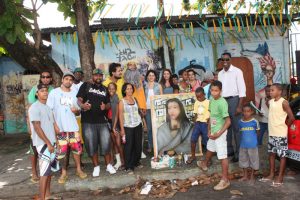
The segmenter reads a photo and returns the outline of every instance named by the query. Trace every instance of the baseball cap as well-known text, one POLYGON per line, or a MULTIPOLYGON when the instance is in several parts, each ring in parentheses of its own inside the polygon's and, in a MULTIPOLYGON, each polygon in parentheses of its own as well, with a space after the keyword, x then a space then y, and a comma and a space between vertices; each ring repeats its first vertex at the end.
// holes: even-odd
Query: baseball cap
POLYGON ((42 90, 40 89, 47 88, 48 90, 48 86, 42 83, 41 83, 37 85, 37 90, 42 90))
POLYGON ((64 73, 62 78, 65 78, 67 76, 71 76, 74 80, 75 78, 75 77, 73 73, 69 72, 66 72, 64 73))
POLYGON ((101 69, 97 68, 95 69, 94 69, 92 74, 94 75, 97 74, 103 74, 103 71, 101 69))
POLYGON ((83 73, 83 70, 80 68, 75 68, 73 72, 73 73, 78 72, 83 73))

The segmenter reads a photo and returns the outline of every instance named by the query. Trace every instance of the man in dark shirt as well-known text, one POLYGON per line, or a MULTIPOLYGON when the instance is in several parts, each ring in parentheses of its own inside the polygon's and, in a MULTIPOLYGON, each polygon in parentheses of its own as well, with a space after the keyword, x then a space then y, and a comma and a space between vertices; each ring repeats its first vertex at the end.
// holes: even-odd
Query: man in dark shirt
POLYGON ((92 82, 87 82, 83 83, 78 92, 77 96, 79 104, 81 108, 81 120, 82 128, 84 139, 84 143, 88 154, 91 158, 94 166, 93 177, 98 177, 100 173, 99 159, 98 152, 98 147, 100 144, 101 150, 101 155, 104 155, 106 164, 107 165, 106 169, 110 174, 114 174, 117 172, 110 163, 111 162, 110 149, 111 151, 110 142, 110 133, 108 127, 107 128, 106 110, 109 109, 110 105, 109 95, 106 87, 102 85, 103 75, 102 70, 98 69, 93 70, 92 82))

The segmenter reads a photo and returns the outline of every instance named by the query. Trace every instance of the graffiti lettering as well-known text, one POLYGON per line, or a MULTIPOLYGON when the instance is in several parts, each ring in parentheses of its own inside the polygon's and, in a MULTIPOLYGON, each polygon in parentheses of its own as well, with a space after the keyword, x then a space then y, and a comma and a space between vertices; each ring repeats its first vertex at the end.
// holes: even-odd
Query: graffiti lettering
POLYGON ((136 58, 136 52, 130 49, 131 48, 125 48, 127 49, 119 50, 119 53, 116 54, 116 56, 119 61, 119 62, 131 60, 136 58))
POLYGON ((21 93, 22 91, 22 85, 23 84, 19 83, 15 85, 6 85, 6 93, 8 94, 12 94, 16 95, 21 93))

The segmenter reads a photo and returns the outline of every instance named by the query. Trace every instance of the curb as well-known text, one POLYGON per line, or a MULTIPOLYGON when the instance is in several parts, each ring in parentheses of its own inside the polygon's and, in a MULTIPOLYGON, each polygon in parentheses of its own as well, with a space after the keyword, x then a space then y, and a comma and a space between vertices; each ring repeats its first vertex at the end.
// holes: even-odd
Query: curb
MULTIPOLYGON (((216 163, 215 165, 211 166, 207 172, 203 172, 197 167, 186 169, 182 168, 176 169, 170 169, 145 171, 139 170, 134 175, 122 174, 113 175, 107 176, 102 176, 95 178, 90 177, 84 180, 74 179, 66 182, 65 187, 66 191, 79 190, 95 190, 103 188, 107 188, 116 189, 135 184, 140 178, 147 180, 165 180, 182 179, 186 179, 190 177, 194 177, 203 174, 210 174, 218 172, 221 172, 221 167, 220 163, 216 163)), ((234 171, 239 169, 238 163, 229 163, 229 171, 234 171)))

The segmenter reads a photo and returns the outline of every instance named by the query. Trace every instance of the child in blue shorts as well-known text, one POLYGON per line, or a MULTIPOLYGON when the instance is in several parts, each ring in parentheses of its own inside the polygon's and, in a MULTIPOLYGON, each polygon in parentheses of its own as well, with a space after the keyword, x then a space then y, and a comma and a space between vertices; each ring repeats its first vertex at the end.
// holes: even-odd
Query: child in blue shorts
POLYGON ((195 102, 194 107, 195 120, 194 129, 191 138, 191 157, 187 160, 187 164, 191 164, 195 159, 195 154, 196 146, 198 139, 201 134, 202 138, 202 145, 206 147, 208 139, 208 121, 210 116, 209 109, 209 100, 206 99, 204 89, 200 87, 196 89, 195 93, 197 101, 195 102))
POLYGON ((243 106, 243 116, 241 120, 239 122, 239 128, 241 136, 241 139, 239 153, 239 165, 243 170, 243 177, 238 181, 245 181, 249 180, 248 177, 248 168, 251 168, 250 182, 252 185, 255 181, 254 172, 259 169, 259 164, 258 143, 257 136, 259 133, 260 128, 259 126, 259 122, 253 117, 254 113, 254 111, 250 104, 247 104, 243 106))

